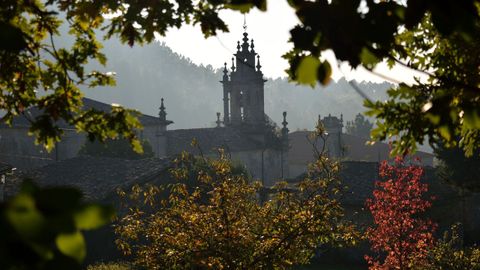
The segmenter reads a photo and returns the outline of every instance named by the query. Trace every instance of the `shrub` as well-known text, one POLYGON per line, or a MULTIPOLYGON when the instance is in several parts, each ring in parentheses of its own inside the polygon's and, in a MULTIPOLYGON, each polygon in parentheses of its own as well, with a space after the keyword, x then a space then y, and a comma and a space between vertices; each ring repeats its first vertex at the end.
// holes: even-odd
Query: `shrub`
POLYGON ((108 263, 100 263, 88 266, 87 269, 88 270, 133 270, 135 269, 131 264, 123 262, 110 262, 108 263))
POLYGON ((480 269, 480 249, 477 247, 466 247, 462 248, 462 240, 458 233, 459 229, 459 225, 453 225, 450 231, 445 232, 443 238, 439 240, 435 243, 434 247, 429 250, 427 256, 427 263, 425 267, 421 267, 418 269, 427 270, 431 269, 444 270, 473 270, 480 269))

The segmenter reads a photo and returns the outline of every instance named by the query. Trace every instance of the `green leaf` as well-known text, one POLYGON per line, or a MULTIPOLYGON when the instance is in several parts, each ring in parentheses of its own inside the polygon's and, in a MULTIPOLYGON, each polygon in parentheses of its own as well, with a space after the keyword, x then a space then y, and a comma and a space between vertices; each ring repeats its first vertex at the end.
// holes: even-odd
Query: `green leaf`
POLYGON ((324 85, 328 84, 331 80, 332 70, 330 65, 328 61, 324 61, 318 66, 317 73, 317 77, 319 82, 323 85, 324 85))
POLYGON ((225 5, 226 8, 234 10, 239 11, 242 13, 247 13, 252 9, 254 5, 250 3, 246 3, 248 4, 229 4, 225 5))
POLYGON ((18 233, 25 239, 32 239, 42 236, 40 235, 44 227, 45 223, 45 219, 41 214, 36 208, 34 199, 31 195, 25 194, 20 194, 12 199, 8 205, 6 211, 6 215, 11 224, 18 233))
POLYGON ((377 63, 380 62, 380 59, 375 56, 370 50, 365 47, 363 47, 360 56, 361 62, 369 69, 370 69, 374 68, 377 63))
POLYGON ((439 115, 431 113, 427 113, 425 116, 432 124, 437 125, 440 123, 441 117, 439 115))
POLYGON ((449 127, 445 125, 443 125, 438 128, 438 131, 440 134, 446 141, 450 141, 451 139, 451 133, 449 127))
POLYGON ((476 110, 470 110, 472 111, 467 111, 465 112, 463 117, 465 122, 465 124, 468 128, 475 129, 480 129, 480 117, 476 110))
POLYGON ((142 145, 140 141, 136 139, 135 139, 131 141, 131 146, 132 144, 133 149, 136 153, 141 154, 143 153, 143 149, 142 145))
POLYGON ((74 217, 75 223, 78 229, 90 230, 98 228, 106 224, 111 221, 114 216, 114 211, 111 207, 107 207, 94 204, 89 204, 75 214, 74 217))
POLYGON ((84 238, 82 234, 78 231, 70 234, 61 234, 57 236, 56 240, 56 244, 59 250, 64 254, 69 257, 73 258, 79 262, 82 262, 86 255, 86 247, 84 238))
MULTIPOLYGON (((296 74, 297 82, 301 84, 305 84, 309 85, 313 88, 315 86, 317 79, 317 70, 320 66, 320 62, 318 58, 311 56, 307 56, 303 58, 302 58, 298 67, 296 71, 296 74)), ((323 78, 319 78, 319 81, 323 81, 325 79, 323 78)))

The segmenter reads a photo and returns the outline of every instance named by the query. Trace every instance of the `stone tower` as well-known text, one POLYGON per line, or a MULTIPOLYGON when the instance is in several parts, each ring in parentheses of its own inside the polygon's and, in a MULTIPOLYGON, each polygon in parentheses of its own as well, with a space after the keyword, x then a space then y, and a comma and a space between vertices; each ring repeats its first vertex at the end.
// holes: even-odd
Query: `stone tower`
POLYGON ((248 34, 244 32, 243 43, 238 42, 237 47, 237 51, 232 59, 232 65, 230 75, 225 62, 223 78, 221 82, 223 84, 224 116, 224 124, 227 126, 236 126, 243 125, 256 126, 260 127, 265 125, 264 100, 264 84, 266 80, 263 79, 263 74, 261 70, 259 55, 255 52, 253 39, 249 41, 248 34))

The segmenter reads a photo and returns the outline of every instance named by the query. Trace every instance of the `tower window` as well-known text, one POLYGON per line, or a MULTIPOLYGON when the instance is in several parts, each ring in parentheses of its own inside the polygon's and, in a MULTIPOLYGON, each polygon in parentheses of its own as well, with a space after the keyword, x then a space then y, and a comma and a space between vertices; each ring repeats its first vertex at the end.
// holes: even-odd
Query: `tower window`
POLYGON ((230 102, 231 102, 230 92, 228 92, 227 97, 229 102, 227 104, 227 115, 223 117, 228 117, 229 120, 231 116, 231 106, 230 102))

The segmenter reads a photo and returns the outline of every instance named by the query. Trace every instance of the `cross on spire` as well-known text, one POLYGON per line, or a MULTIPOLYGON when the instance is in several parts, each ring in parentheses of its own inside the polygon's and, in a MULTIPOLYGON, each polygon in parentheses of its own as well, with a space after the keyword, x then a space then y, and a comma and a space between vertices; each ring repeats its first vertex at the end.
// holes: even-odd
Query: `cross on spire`
POLYGON ((246 14, 244 14, 244 19, 243 28, 246 33, 247 27, 246 18, 246 14))

